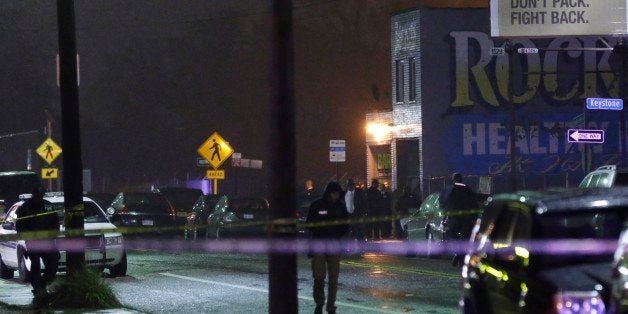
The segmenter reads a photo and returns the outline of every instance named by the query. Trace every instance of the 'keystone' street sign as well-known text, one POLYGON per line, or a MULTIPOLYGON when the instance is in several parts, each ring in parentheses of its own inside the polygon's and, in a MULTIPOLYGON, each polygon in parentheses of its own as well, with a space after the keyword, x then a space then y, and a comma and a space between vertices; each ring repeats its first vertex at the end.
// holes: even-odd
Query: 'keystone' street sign
POLYGON ((594 143, 598 144, 600 143, 604 143, 604 130, 595 130, 573 129, 569 129, 567 134, 568 142, 577 143, 594 143))
POLYGON ((586 98, 586 108, 592 110, 623 110, 623 99, 616 99, 596 98, 586 98))

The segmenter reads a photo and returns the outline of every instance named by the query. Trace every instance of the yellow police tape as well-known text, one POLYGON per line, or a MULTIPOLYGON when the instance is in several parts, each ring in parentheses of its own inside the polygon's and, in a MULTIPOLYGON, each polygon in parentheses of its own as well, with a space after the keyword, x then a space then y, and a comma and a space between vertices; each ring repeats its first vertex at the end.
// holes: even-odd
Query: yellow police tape
MULTIPOLYGON (((103 235, 106 233, 120 233, 125 235, 153 233, 165 233, 169 232, 190 230, 190 228, 201 229, 218 227, 225 228, 240 228, 265 226, 265 229, 274 233, 295 233, 299 230, 344 225, 366 225, 376 223, 387 222, 404 218, 417 219, 435 219, 441 216, 434 215, 417 214, 406 217, 399 215, 393 215, 353 218, 338 220, 315 222, 301 222, 295 218, 284 218, 271 221, 245 222, 233 222, 219 225, 201 224, 185 225, 160 227, 154 226, 134 226, 126 227, 122 226, 114 229, 102 229, 94 230, 74 229, 61 231, 57 230, 53 230, 26 232, 21 232, 16 234, 4 235, 0 235, 0 242, 23 240, 46 239, 60 237, 78 237, 88 235, 94 236, 99 234, 103 235)), ((482 213, 480 209, 472 209, 447 213, 447 217, 475 215, 482 213)), ((20 220, 63 212, 64 211, 58 210, 21 217, 13 220, 13 222, 20 220)))

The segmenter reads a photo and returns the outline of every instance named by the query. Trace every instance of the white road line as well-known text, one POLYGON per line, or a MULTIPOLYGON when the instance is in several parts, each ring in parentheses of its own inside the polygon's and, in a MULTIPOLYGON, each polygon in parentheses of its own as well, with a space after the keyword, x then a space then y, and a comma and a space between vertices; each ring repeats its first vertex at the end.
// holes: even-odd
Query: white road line
MULTIPOLYGON (((233 288, 264 293, 268 294, 270 292, 266 289, 256 288, 245 286, 226 283, 217 281, 207 280, 191 277, 169 273, 159 273, 160 275, 191 281, 204 283, 233 288)), ((381 313, 400 313, 400 312, 382 309, 375 308, 337 301, 335 306, 340 306, 363 310, 366 311, 381 313)), ((299 299, 304 300, 315 302, 312 297, 302 296, 298 296, 299 299)))

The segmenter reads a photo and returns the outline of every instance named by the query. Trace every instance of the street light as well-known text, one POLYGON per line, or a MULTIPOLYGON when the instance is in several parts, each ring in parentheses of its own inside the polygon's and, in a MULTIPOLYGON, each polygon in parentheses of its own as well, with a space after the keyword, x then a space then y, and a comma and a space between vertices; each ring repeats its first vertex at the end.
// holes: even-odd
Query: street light
POLYGON ((380 123, 369 123, 366 128, 367 134, 369 134, 373 137, 375 141, 381 141, 389 137, 392 130, 391 126, 389 125, 384 124, 380 123))

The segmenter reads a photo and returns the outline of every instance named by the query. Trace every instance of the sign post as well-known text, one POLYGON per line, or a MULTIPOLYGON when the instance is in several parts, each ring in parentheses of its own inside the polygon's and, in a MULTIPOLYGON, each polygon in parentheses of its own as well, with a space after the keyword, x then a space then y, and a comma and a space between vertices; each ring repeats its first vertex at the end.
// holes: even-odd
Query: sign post
POLYGON ((207 179, 213 180, 213 194, 218 194, 218 180, 222 180, 225 178, 225 174, 224 170, 217 170, 234 152, 234 149, 216 131, 197 149, 198 153, 215 169, 207 171, 206 176, 207 179))
POLYGON ((330 140, 330 162, 335 163, 336 165, 336 180, 338 181, 340 180, 339 173, 339 163, 346 162, 346 140, 330 140))

